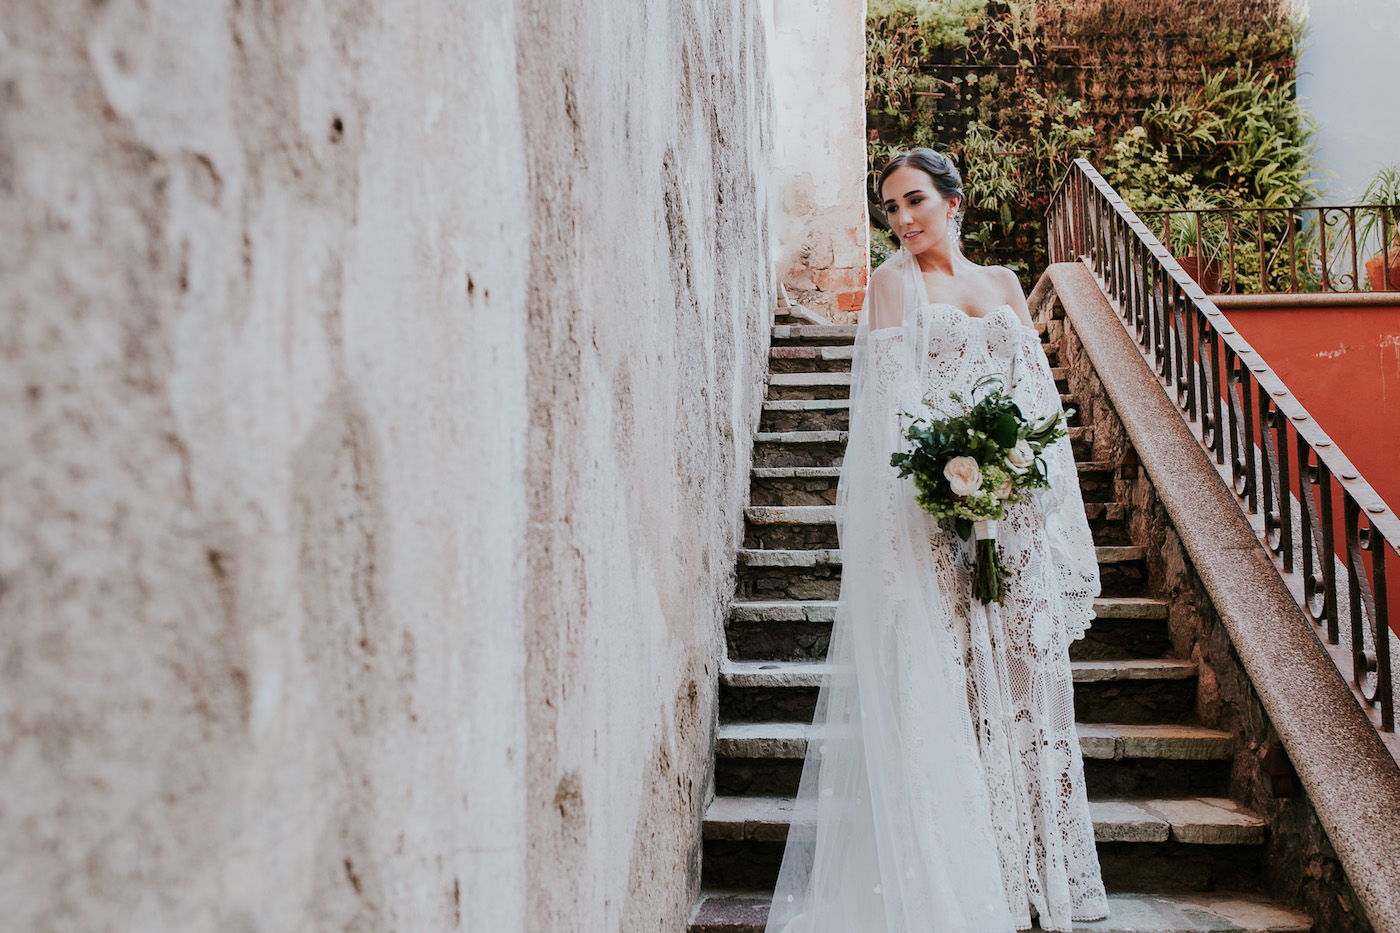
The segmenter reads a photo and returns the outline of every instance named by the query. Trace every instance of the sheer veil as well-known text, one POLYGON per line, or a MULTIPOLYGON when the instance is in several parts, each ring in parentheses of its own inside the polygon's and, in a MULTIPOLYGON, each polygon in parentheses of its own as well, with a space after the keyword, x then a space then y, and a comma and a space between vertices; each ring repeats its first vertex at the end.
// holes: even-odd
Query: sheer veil
POLYGON ((900 250, 873 275, 857 331, 852 370, 850 434, 836 500, 842 559, 842 585, 828 655, 828 675, 820 692, 787 845, 766 933, 844 933, 936 931, 943 933, 1000 933, 1016 929, 1008 909, 963 670, 964 645, 928 544, 929 520, 916 506, 909 481, 897 479, 888 457, 903 446, 901 412, 915 412, 921 401, 928 335, 914 324, 913 313, 926 302, 921 274, 906 250, 900 250))

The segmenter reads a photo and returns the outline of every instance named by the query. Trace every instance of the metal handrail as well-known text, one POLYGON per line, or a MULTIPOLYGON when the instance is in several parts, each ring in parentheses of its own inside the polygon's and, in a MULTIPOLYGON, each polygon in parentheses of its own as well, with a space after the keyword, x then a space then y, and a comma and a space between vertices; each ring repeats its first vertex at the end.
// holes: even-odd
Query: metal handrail
POLYGON ((1376 292, 1400 292, 1388 269, 1400 238, 1394 218, 1400 215, 1400 204, 1339 204, 1272 207, 1195 207, 1137 211, 1137 215, 1167 244, 1174 243, 1174 230, 1187 244, 1199 244, 1199 254, 1217 265, 1221 293, 1361 293, 1370 249, 1383 255, 1379 285, 1372 286, 1376 292), (1257 279, 1249 292, 1240 289, 1244 278, 1257 279))
MULTIPOLYGON (((1180 410, 1196 430, 1197 439, 1229 478, 1243 511, 1262 520, 1261 539, 1305 613, 1329 645, 1340 646, 1344 620, 1349 623, 1350 682, 1363 710, 1383 733, 1395 732, 1386 569, 1400 545, 1400 521, 1260 356, 1256 353, 1145 225, 1086 159, 1077 159, 1051 200, 1046 218, 1051 262, 1086 261, 1180 410), (1338 517, 1342 526, 1342 549, 1336 547, 1338 517), (1348 606, 1341 608, 1338 573, 1348 606)), ((1345 677, 1344 662, 1332 655, 1345 677)))

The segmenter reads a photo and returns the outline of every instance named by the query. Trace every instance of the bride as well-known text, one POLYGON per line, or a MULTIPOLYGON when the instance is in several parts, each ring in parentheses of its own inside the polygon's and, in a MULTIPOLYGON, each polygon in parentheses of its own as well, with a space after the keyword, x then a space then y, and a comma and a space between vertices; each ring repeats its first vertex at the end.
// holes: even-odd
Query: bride
POLYGON ((836 501, 844 573, 836 619, 792 823, 767 927, 768 933, 988 933, 1028 929, 1036 916, 1043 930, 1068 931, 1073 922, 1107 916, 1075 725, 1068 644, 1086 631, 1099 588, 1098 569, 1067 438, 1045 450, 1050 489, 1032 491, 1028 502, 1010 506, 997 534, 1008 575, 1005 602, 987 607, 970 597, 971 547, 916 506, 911 481, 898 479, 889 455, 908 446, 902 433, 925 399, 946 407, 951 391, 969 398, 973 384, 986 373, 1001 373, 1024 414, 1037 419, 1060 410, 1059 396, 1017 280, 1009 270, 973 264, 958 249, 959 212, 964 200, 959 173, 948 158, 926 148, 893 157, 880 176, 881 199, 902 248, 872 274, 857 332, 853 363, 849 438, 836 501))

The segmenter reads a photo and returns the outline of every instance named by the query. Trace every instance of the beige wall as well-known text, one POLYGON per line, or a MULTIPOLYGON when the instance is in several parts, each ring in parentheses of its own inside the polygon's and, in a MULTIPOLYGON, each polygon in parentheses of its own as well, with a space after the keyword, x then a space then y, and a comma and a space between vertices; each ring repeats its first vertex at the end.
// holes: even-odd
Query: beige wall
POLYGON ((774 92, 778 110, 774 159, 779 200, 775 214, 778 243, 778 273, 791 298, 837 322, 853 322, 863 297, 868 269, 868 224, 865 192, 866 148, 864 0, 766 0, 772 7, 774 92))
POLYGON ((766 209, 771 120, 762 25, 754 0, 507 1, 461 5, 319 0, 274 4, 57 0, 4 6, 0 16, 0 639, 0 896, 6 929, 39 931, 676 930, 698 881, 693 853, 709 758, 715 668, 757 410, 771 294, 766 209))

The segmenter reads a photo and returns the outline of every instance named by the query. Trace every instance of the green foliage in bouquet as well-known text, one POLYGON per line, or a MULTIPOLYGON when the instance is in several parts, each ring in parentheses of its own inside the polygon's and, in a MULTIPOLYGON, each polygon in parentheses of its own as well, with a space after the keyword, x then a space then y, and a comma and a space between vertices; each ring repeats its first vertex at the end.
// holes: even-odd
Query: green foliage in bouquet
MULTIPOLYGON (((1042 451, 1053 441, 1067 434, 1066 419, 1072 412, 1059 412, 1038 421, 1027 419, 1007 391, 1001 374, 988 374, 973 384, 971 404, 956 392, 949 395, 962 411, 945 418, 922 418, 904 413, 913 420, 905 433, 912 449, 891 454, 891 466, 899 470, 899 477, 912 477, 918 506, 936 519, 951 519, 955 531, 964 541, 976 533, 972 574, 972 595, 985 605, 1003 602, 1007 573, 997 544, 995 522, 1004 517, 1006 504, 1024 501, 1024 490, 1049 487, 1042 451)), ((925 400, 932 410, 941 413, 929 400, 925 400)))
MULTIPOLYGON (((958 535, 966 541, 975 521, 994 521, 1003 517, 1005 505, 1024 501, 1024 490, 1049 487, 1042 452, 1053 441, 1068 434, 1064 421, 1073 412, 1058 413, 1038 421, 1027 419, 1008 393, 1001 374, 988 374, 974 384, 971 403, 956 392, 949 397, 962 411, 945 418, 914 417, 906 433, 912 449, 892 454, 890 463, 902 477, 912 477, 918 506, 936 519, 952 519, 958 535), (950 463, 959 458, 970 458, 977 466, 959 475, 961 493, 947 474, 950 463), (966 487, 971 480, 979 480, 970 492, 966 487)), ((940 411, 930 402, 926 402, 936 412, 940 411)))

